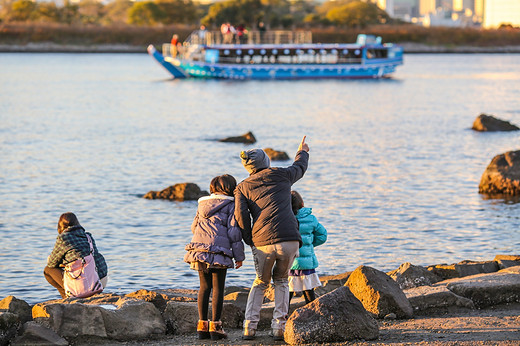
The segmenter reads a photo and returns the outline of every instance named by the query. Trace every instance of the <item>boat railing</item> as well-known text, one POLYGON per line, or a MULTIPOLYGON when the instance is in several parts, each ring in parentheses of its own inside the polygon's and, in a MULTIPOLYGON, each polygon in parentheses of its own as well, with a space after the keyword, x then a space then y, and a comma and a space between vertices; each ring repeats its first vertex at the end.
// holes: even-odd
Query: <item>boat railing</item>
POLYGON ((239 36, 237 33, 229 33, 223 34, 218 31, 203 31, 197 30, 190 34, 190 36, 185 40, 185 44, 189 45, 194 44, 210 46, 214 45, 227 44, 299 44, 312 43, 312 33, 309 31, 288 31, 284 30, 272 31, 248 31, 239 36))

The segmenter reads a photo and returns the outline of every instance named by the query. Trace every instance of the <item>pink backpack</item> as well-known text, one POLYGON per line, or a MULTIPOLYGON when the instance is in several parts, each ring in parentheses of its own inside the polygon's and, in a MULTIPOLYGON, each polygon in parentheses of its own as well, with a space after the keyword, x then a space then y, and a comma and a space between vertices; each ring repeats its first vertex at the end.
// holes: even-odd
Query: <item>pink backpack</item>
POLYGON ((94 250, 90 236, 86 235, 90 246, 90 254, 82 258, 80 258, 70 263, 65 266, 63 279, 65 292, 68 297, 86 298, 103 291, 103 287, 100 281, 93 255, 94 250))

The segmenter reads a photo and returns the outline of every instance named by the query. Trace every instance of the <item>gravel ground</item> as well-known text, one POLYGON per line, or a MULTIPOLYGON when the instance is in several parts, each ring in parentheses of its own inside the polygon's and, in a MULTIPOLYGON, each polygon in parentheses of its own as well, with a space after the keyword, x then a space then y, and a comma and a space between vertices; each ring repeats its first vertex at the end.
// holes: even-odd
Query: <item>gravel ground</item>
MULTIPOLYGON (((427 314, 417 315, 414 319, 402 320, 379 320, 380 335, 377 341, 357 341, 329 344, 330 345, 354 345, 359 346, 372 345, 433 345, 438 346, 443 345, 520 345, 520 302, 481 310, 473 310, 460 308, 431 312, 427 314)), ((105 345, 148 345, 155 346, 178 345, 284 345, 284 342, 274 342, 268 331, 258 331, 256 340, 246 341, 241 339, 242 331, 238 329, 226 330, 228 334, 228 339, 217 341, 198 340, 195 334, 180 336, 167 336, 158 340, 145 340, 137 342, 101 342, 105 345)), ((84 345, 91 344, 91 342, 85 341, 76 345, 84 345)))

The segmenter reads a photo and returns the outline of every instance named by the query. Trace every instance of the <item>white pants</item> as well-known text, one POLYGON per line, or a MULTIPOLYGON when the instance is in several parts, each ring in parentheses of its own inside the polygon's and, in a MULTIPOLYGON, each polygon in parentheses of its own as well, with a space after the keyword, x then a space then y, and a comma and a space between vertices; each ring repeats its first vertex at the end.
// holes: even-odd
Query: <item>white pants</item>
POLYGON ((252 250, 256 273, 256 277, 249 293, 245 314, 244 328, 252 329, 256 330, 260 317, 260 311, 263 303, 264 293, 268 286, 272 277, 274 285, 275 295, 275 305, 271 327, 274 329, 285 329, 285 324, 288 318, 289 302, 288 273, 295 259, 298 255, 299 241, 291 241, 289 242, 283 242, 270 245, 256 247, 252 247, 252 250))

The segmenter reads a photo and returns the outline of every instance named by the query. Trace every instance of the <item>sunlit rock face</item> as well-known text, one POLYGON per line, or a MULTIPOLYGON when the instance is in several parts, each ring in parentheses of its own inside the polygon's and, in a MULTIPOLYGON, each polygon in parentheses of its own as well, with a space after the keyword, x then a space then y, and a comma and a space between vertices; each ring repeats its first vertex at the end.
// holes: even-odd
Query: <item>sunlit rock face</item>
POLYGON ((472 127, 473 130, 482 132, 487 131, 515 131, 520 130, 519 127, 507 121, 502 120, 495 117, 491 115, 484 114, 480 114, 475 120, 472 127))
POLYGON ((413 315, 413 309, 405 295, 397 283, 389 276, 383 272, 368 266, 360 266, 352 272, 345 284, 361 302, 366 310, 378 318, 383 318, 390 313, 394 313, 399 318, 411 318, 413 315))
POLYGON ((284 338, 287 343, 292 344, 319 344, 331 342, 341 342, 358 339, 371 340, 377 339, 379 335, 379 330, 377 322, 364 308, 360 301, 354 296, 345 285, 333 291, 294 311, 288 320, 286 325, 284 338))
POLYGON ((490 195, 499 195, 520 196, 520 150, 516 151, 511 151, 495 156, 487 167, 481 178, 479 186, 479 193, 490 195))

